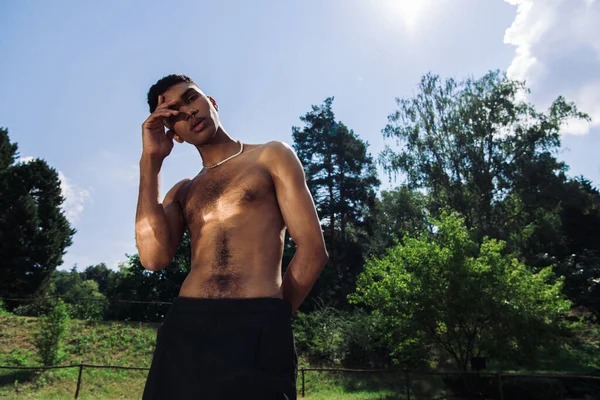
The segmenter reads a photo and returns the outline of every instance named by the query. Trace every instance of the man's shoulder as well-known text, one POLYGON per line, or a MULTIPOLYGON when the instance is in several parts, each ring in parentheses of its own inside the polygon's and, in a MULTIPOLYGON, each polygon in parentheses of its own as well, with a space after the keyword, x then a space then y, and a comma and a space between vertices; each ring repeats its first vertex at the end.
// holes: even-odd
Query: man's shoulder
POLYGON ((169 191, 166 196, 172 198, 173 200, 180 201, 186 197, 187 192, 189 189, 193 180, 192 178, 185 178, 176 183, 169 191))
POLYGON ((302 171, 302 166, 295 151, 292 146, 282 141, 271 141, 264 144, 260 159, 263 164, 270 172, 272 174, 278 175, 287 174, 294 171, 302 171))
POLYGON ((287 143, 283 141, 275 140, 274 140, 264 144, 265 147, 272 149, 276 151, 293 151, 293 148, 287 143))
POLYGON ((262 149, 262 154, 264 154, 265 160, 269 162, 280 162, 285 160, 289 156, 294 154, 293 147, 286 143, 282 141, 274 140, 261 145, 262 149))

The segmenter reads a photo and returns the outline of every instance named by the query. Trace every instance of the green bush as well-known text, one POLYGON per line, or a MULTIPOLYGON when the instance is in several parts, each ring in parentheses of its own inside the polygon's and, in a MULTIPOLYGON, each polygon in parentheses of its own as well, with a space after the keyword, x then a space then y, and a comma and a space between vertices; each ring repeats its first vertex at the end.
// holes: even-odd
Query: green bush
POLYGON ((345 354, 344 322, 343 312, 330 307, 326 307, 307 313, 298 312, 293 323, 293 327, 298 350, 306 355, 314 361, 322 361, 338 363, 344 358, 345 354))
POLYGON ((63 297, 68 305, 69 314, 73 319, 90 320, 102 320, 105 310, 108 306, 108 302, 105 296, 99 292, 99 288, 98 283, 92 280, 85 280, 72 287, 63 297))
POLYGON ((61 341, 65 334, 67 327, 69 318, 65 303, 60 299, 47 314, 40 317, 40 330, 34 335, 34 344, 37 350, 38 355, 43 365, 47 366, 54 365, 60 361, 61 341))
POLYGON ((47 314, 52 308, 52 302, 48 298, 44 297, 40 297, 35 299, 29 303, 21 305, 15 308, 14 308, 13 312, 15 315, 22 316, 38 317, 47 314))
POLYGON ((1 299, 0 302, 0 316, 10 316, 12 315, 7 309, 3 301, 1 299))
POLYGON ((327 362, 349 366, 372 367, 381 367, 390 366, 392 362, 390 342, 388 336, 384 318, 376 313, 368 313, 362 310, 355 310, 350 312, 342 311, 329 307, 325 307, 308 313, 298 313, 293 324, 296 342, 299 352, 306 354, 313 362, 327 362))
POLYGON ((345 345, 344 364, 349 367, 362 367, 379 368, 390 367, 392 363, 392 354, 393 350, 387 332, 389 332, 385 318, 378 313, 369 313, 363 310, 357 310, 347 314, 343 335, 345 339, 345 345))

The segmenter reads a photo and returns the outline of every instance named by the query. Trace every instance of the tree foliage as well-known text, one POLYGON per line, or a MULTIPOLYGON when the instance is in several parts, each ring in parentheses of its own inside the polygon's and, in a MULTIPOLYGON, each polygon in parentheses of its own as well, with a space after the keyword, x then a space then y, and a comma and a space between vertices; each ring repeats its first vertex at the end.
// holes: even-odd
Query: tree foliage
POLYGON ((321 106, 312 106, 312 110, 299 118, 306 126, 293 128, 294 148, 305 169, 307 184, 313 196, 318 213, 321 218, 326 242, 330 257, 330 265, 324 272, 313 294, 334 302, 345 301, 343 293, 347 293, 351 290, 356 275, 362 267, 363 253, 364 249, 361 244, 368 242, 368 237, 372 232, 373 223, 372 219, 376 198, 375 191, 379 184, 374 162, 367 150, 369 145, 363 141, 351 130, 342 123, 336 121, 332 108, 333 97, 326 99, 321 106))
POLYGON ((522 228, 521 224, 530 222, 525 218, 540 208, 544 209, 555 204, 553 195, 564 178, 565 165, 554 157, 560 145, 560 128, 569 118, 588 118, 585 114, 578 112, 576 106, 561 97, 557 98, 546 113, 536 111, 534 107, 519 100, 519 95, 527 90, 524 83, 511 80, 496 70, 478 79, 468 79, 461 82, 451 79, 442 82, 438 75, 428 74, 423 77, 413 98, 397 99, 398 109, 388 117, 389 121, 383 132, 385 137, 395 139, 402 147, 396 152, 389 145, 379 158, 386 170, 392 174, 403 173, 410 188, 427 190, 431 199, 431 210, 435 215, 443 208, 448 206, 464 215, 467 226, 474 229, 480 239, 486 235, 509 240, 509 233, 522 228))
POLYGON ((427 211, 428 197, 423 193, 409 189, 407 186, 402 186, 394 190, 382 191, 376 202, 374 217, 374 224, 376 228, 369 240, 370 248, 369 254, 374 255, 382 255, 387 249, 395 244, 397 239, 401 239, 405 233, 414 233, 420 231, 428 226, 427 217, 427 211))
POLYGON ((510 358, 524 360, 536 352, 539 346, 551 343, 559 332, 561 314, 570 308, 570 303, 561 295, 562 281, 551 282, 552 270, 548 267, 534 274, 513 255, 504 253, 504 242, 486 238, 479 244, 464 225, 464 220, 453 214, 442 213, 441 219, 434 222, 435 233, 424 230, 417 234, 405 236, 402 242, 389 249, 385 256, 371 259, 358 280, 356 293, 351 296, 352 301, 378 309, 389 317, 398 321, 397 326, 412 326, 417 333, 423 334, 434 347, 451 357, 459 370, 466 370, 472 357, 485 356, 496 359, 510 358))
POLYGON ((51 366, 57 364, 61 358, 61 342, 65 335, 69 320, 66 305, 60 299, 48 312, 39 319, 40 327, 34 338, 34 344, 38 354, 44 366, 51 366))
POLYGON ((95 320, 102 319, 105 311, 108 306, 108 302, 105 295, 100 292, 98 283, 92 279, 82 280, 82 275, 74 268, 70 271, 55 271, 52 276, 47 292, 48 295, 52 297, 56 296, 61 298, 65 303, 69 312, 70 317, 77 319, 90 320, 95 320))
POLYGON ((170 302, 179 295, 179 290, 191 268, 191 249, 189 233, 187 229, 174 257, 168 266, 162 270, 153 272, 145 269, 142 265, 137 254, 129 256, 129 262, 121 266, 115 288, 115 301, 111 308, 110 317, 118 319, 128 319, 142 321, 159 321, 166 313, 169 305, 161 304, 143 304, 120 302, 118 300, 137 301, 170 302))
POLYGON ((443 81, 435 74, 424 75, 413 98, 397 99, 398 109, 388 117, 389 123, 383 131, 384 137, 394 139, 401 148, 394 150, 389 145, 380 156, 380 162, 391 175, 402 174, 409 188, 424 191, 428 198, 427 212, 436 217, 444 207, 450 207, 464 216, 467 227, 473 230, 479 243, 486 236, 505 241, 507 250, 516 253, 535 271, 556 264, 555 272, 566 278, 564 291, 578 304, 590 307, 600 316, 599 273, 597 259, 600 243, 595 226, 600 198, 590 185, 566 177, 567 166, 556 158, 560 143, 561 126, 569 119, 589 119, 572 104, 559 96, 544 113, 519 99, 527 90, 524 83, 511 80, 497 70, 477 79, 443 81))
POLYGON ((7 129, 0 129, 0 209, 0 256, 3 277, 0 281, 0 296, 9 297, 26 297, 43 290, 51 274, 61 262, 66 248, 71 245, 74 232, 61 209, 64 199, 61 194, 60 181, 57 172, 44 161, 39 159, 24 163, 14 163, 18 156, 16 143, 10 143, 7 129))

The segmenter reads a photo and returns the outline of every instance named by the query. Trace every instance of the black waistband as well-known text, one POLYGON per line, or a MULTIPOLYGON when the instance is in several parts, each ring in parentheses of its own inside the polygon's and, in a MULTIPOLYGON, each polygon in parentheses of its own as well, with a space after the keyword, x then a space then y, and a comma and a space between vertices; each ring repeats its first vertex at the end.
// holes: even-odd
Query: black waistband
POLYGON ((280 313, 284 315, 291 315, 291 304, 279 298, 259 298, 237 299, 214 299, 183 297, 176 297, 173 301, 172 309, 185 314, 195 314, 199 315, 214 314, 242 314, 270 312, 280 313))

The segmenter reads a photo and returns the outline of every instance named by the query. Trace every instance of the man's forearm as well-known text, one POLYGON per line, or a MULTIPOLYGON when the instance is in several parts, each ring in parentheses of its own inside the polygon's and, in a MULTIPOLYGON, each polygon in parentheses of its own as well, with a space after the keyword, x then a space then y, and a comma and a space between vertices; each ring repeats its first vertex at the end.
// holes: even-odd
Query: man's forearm
POLYGON ((136 216, 136 243, 138 247, 139 256, 143 266, 149 269, 156 269, 152 264, 163 264, 165 261, 160 259, 161 255, 165 254, 165 250, 170 242, 170 234, 168 226, 168 222, 162 206, 159 201, 159 172, 162 165, 162 160, 154 158, 142 156, 140 163, 140 182, 139 193, 136 216))
POLYGON ((312 249, 297 248, 296 252, 283 278, 282 286, 283 298, 292 305, 292 313, 295 313, 311 290, 328 260, 326 251, 319 252, 312 249))

